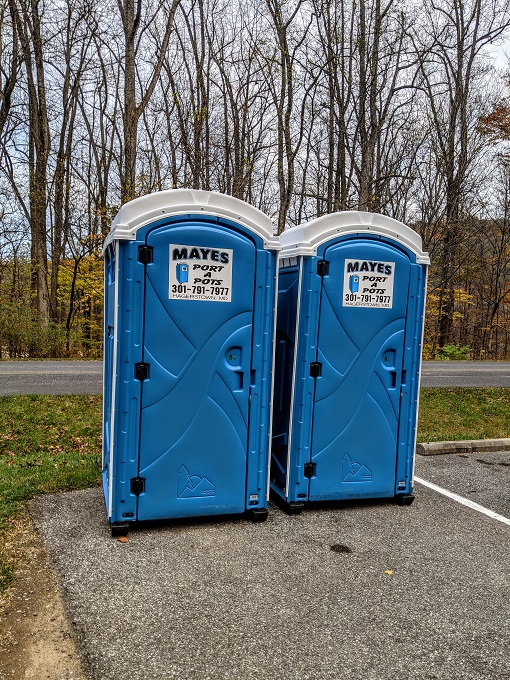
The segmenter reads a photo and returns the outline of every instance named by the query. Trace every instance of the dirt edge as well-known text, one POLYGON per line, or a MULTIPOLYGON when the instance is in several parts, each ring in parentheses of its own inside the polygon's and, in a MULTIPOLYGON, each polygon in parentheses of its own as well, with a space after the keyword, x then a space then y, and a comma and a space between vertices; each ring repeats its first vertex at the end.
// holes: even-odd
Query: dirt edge
POLYGON ((43 542, 27 511, 10 523, 9 529, 3 533, 3 551, 14 559, 16 566, 16 577, 12 586, 4 593, 0 594, 0 678, 51 680, 88 680, 79 656, 75 632, 68 618, 56 573, 47 556, 43 542))

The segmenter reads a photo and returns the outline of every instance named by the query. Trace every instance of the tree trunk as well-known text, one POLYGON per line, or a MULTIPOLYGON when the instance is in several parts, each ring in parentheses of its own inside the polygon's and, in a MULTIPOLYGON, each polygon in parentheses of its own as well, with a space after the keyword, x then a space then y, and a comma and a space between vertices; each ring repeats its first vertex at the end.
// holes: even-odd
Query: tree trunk
POLYGON ((32 264, 32 282, 35 308, 42 326, 48 325, 50 313, 48 280, 47 235, 46 225, 47 209, 47 168, 50 149, 50 135, 46 101, 46 89, 40 7, 38 0, 20 0, 13 5, 14 18, 22 49, 22 55, 27 77, 29 120, 29 220, 32 242, 31 246, 32 264))
POLYGON ((165 32, 151 76, 140 96, 140 100, 137 104, 136 89, 137 71, 136 67, 137 47, 137 35, 140 29, 142 14, 142 0, 136 0, 136 9, 133 0, 117 0, 123 24, 125 49, 124 56, 123 126, 123 156, 121 170, 121 202, 124 203, 131 200, 137 196, 136 179, 136 170, 138 131, 138 121, 149 102, 159 78, 168 46, 176 10, 182 0, 172 0, 166 21, 165 32))

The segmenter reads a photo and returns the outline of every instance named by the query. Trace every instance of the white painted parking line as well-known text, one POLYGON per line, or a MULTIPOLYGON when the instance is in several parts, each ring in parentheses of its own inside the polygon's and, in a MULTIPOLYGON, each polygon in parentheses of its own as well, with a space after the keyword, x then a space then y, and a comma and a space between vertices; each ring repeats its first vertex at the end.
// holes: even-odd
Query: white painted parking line
POLYGON ((456 494, 425 480, 415 476, 413 480, 464 505, 488 516, 494 519, 510 526, 510 519, 509 519, 482 506, 468 499, 456 494))

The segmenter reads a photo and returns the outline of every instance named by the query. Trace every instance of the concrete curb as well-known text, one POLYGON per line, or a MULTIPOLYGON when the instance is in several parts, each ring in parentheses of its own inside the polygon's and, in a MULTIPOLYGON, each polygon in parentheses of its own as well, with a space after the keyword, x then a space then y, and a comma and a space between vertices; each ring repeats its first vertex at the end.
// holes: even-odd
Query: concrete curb
POLYGON ((457 453, 492 452, 510 450, 510 438, 503 438, 499 439, 475 440, 460 441, 420 443, 416 447, 416 453, 423 456, 457 453))

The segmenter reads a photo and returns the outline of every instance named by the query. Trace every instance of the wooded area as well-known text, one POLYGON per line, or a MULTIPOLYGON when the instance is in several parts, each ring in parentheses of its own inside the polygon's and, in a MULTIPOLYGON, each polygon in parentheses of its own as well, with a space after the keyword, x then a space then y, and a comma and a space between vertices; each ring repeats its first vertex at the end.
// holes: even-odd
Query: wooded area
POLYGON ((330 212, 350 209, 382 212, 414 227, 421 235, 432 260, 425 337, 425 357, 510 358, 510 69, 496 69, 494 54, 498 44, 510 39, 510 5, 505 0, 119 0, 0 0, 0 358, 36 356, 100 357, 102 349, 102 243, 122 202, 161 189, 188 187, 226 192, 253 204, 274 218, 277 231, 330 212))

